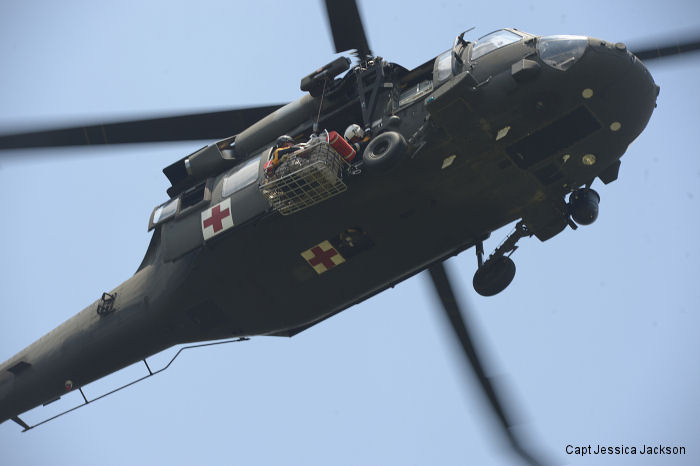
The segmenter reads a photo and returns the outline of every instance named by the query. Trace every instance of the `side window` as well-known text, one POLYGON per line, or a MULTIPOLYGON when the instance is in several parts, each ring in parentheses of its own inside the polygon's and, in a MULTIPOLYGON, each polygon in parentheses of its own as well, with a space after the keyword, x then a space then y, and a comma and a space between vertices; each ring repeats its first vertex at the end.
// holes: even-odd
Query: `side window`
POLYGON ((153 229, 158 225, 176 216, 188 215, 193 208, 203 202, 211 199, 211 190, 207 186, 207 181, 186 190, 178 197, 168 201, 155 208, 151 215, 149 222, 149 231, 153 229))
POLYGON ((421 98, 429 93, 433 90, 433 82, 429 80, 425 80, 413 86, 412 86, 401 92, 399 99, 399 107, 412 103, 421 98))
POLYGON ((254 157, 247 161, 239 168, 238 168, 232 173, 224 178, 222 190, 222 198, 227 197, 240 190, 250 185, 258 179, 259 167, 260 160, 259 157, 254 157))
POLYGON ((149 231, 153 229, 156 225, 160 224, 173 217, 176 213, 178 209, 180 198, 176 198, 168 201, 155 208, 151 216, 149 224, 149 231))

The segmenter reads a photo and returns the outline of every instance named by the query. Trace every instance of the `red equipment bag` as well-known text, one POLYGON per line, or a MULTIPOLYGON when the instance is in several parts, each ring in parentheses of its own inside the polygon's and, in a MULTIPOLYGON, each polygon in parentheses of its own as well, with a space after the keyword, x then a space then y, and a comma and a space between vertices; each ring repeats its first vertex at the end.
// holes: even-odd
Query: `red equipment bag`
POLYGON ((345 161, 349 163, 355 159, 356 153, 355 149, 336 131, 330 131, 329 133, 328 140, 329 144, 338 152, 345 161))

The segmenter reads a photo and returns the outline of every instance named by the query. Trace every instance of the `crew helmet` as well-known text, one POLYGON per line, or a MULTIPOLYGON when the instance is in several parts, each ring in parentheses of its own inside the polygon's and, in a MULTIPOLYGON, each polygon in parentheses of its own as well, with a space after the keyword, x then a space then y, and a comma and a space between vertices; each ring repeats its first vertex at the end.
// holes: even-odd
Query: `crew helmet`
POLYGON ((356 142, 360 140, 364 137, 364 132, 362 128, 357 124, 353 124, 348 126, 344 134, 345 139, 351 142, 356 142))
POLYGON ((286 144, 293 144, 294 140, 291 136, 287 135, 283 135, 279 137, 278 137, 275 144, 275 147, 280 147, 286 144))

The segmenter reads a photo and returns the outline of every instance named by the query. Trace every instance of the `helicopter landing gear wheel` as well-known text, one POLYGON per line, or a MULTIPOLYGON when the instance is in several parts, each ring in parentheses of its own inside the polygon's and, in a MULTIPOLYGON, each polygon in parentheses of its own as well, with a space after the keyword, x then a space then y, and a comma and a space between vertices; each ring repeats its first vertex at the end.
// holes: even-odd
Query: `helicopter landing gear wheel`
POLYGON ((509 257, 517 248, 516 243, 522 238, 534 235, 521 220, 503 242, 485 262, 483 262, 483 242, 479 240, 476 244, 476 252, 478 264, 478 268, 473 279, 473 285, 476 292, 485 297, 496 295, 505 289, 512 281, 515 275, 516 268, 514 262, 509 257))
POLYGON ((476 272, 473 279, 473 286, 476 292, 483 296, 487 297, 495 295, 504 290, 512 281, 515 275, 516 269, 514 262, 508 257, 503 256, 493 258, 486 261, 476 272))
POLYGON ((373 173, 382 173, 388 171, 399 163, 406 155, 408 147, 404 137, 400 133, 393 131, 388 131, 379 135, 370 141, 363 153, 363 161, 368 170, 373 173))

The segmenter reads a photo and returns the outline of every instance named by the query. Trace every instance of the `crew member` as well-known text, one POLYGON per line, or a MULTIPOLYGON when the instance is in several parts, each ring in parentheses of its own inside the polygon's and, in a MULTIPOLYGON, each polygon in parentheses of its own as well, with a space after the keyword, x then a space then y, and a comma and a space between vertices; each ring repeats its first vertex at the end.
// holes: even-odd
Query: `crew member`
POLYGON ((346 128, 344 135, 345 138, 351 145, 355 150, 357 154, 361 154, 370 139, 369 135, 357 124, 352 124, 346 128))
POLYGON ((265 172, 268 177, 271 176, 284 159, 288 155, 302 148, 300 145, 295 145, 294 140, 291 136, 283 135, 277 139, 269 158, 264 167, 265 172))

